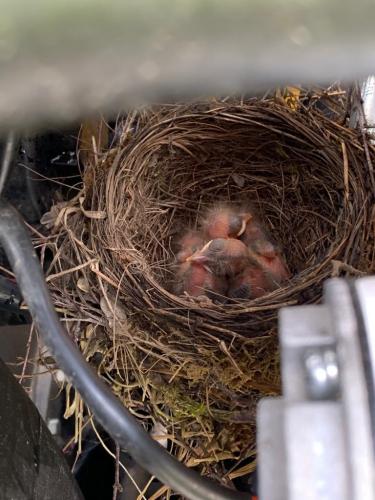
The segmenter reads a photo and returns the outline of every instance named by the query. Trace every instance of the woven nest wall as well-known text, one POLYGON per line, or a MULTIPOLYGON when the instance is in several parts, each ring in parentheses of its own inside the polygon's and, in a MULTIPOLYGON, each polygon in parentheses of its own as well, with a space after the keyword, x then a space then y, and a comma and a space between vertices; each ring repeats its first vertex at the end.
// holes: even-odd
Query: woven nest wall
POLYGON ((199 466, 202 472, 227 482, 242 470, 243 459, 255 456, 255 408, 260 397, 278 394, 280 386, 277 346, 277 313, 281 306, 318 302, 321 296, 322 281, 333 275, 359 274, 374 270, 373 237, 373 203, 369 172, 373 151, 360 134, 345 127, 342 120, 330 120, 312 106, 292 110, 272 100, 251 100, 243 102, 234 101, 160 107, 133 113, 125 121, 119 144, 104 154, 85 172, 83 191, 71 201, 57 206, 51 211, 53 228, 45 244, 55 253, 49 283, 57 307, 87 358, 111 384, 114 391, 148 429, 155 422, 162 423, 168 434, 171 452, 191 466, 199 466), (196 227, 201 213, 217 201, 251 204, 282 249, 293 277, 280 288, 258 299, 228 304, 207 303, 184 296, 178 298, 170 290, 176 239, 184 229, 196 227), (236 459, 230 473, 224 467, 227 459, 236 459))

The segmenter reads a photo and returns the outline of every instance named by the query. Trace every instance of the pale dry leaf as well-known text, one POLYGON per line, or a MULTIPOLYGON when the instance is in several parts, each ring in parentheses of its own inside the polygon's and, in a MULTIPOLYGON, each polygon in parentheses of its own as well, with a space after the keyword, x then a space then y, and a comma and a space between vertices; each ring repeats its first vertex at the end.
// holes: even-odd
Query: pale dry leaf
POLYGON ((113 326, 114 320, 121 323, 126 324, 128 321, 126 312, 122 304, 117 300, 109 295, 106 297, 102 296, 100 300, 100 305, 101 309, 108 321, 111 328, 113 326))
POLYGON ((85 197, 80 197, 79 200, 82 213, 88 218, 92 219, 101 220, 106 219, 107 216, 106 211, 102 210, 95 211, 89 210, 85 210, 83 206, 84 201, 85 197))
POLYGON ((88 280, 84 277, 80 277, 77 282, 77 287, 82 291, 86 293, 89 293, 90 291, 90 286, 88 280))
POLYGON ((150 433, 151 437, 155 440, 158 441, 159 444, 165 448, 167 448, 168 444, 168 440, 165 436, 169 435, 168 434, 167 430, 160 422, 156 422, 153 427, 150 433))
POLYGON ((66 394, 66 402, 65 411, 63 417, 66 419, 70 418, 75 413, 79 400, 76 392, 74 391, 73 401, 72 399, 71 401, 71 387, 72 387, 70 383, 68 383, 65 388, 66 394))
POLYGON ((239 174, 233 173, 232 176, 231 176, 234 182, 239 188, 243 188, 245 184, 245 178, 239 174))
POLYGON ((186 464, 187 467, 194 467, 203 463, 214 463, 216 462, 225 460, 236 459, 237 457, 233 454, 229 452, 221 452, 212 456, 203 458, 197 458, 193 457, 188 460, 186 464))
POLYGON ((84 337, 80 341, 80 347, 82 352, 85 357, 86 361, 88 361, 97 353, 105 355, 107 351, 107 347, 104 341, 103 336, 98 329, 97 325, 90 324, 86 327, 84 337))
POLYGON ((87 345, 95 330, 94 326, 91 324, 89 324, 85 329, 84 333, 81 339, 80 340, 80 347, 83 352, 87 346, 87 345))
POLYGON ((40 220, 40 223, 45 226, 49 229, 52 229, 55 225, 57 220, 60 213, 68 204, 68 202, 59 202, 57 203, 51 207, 49 211, 43 214, 40 220))

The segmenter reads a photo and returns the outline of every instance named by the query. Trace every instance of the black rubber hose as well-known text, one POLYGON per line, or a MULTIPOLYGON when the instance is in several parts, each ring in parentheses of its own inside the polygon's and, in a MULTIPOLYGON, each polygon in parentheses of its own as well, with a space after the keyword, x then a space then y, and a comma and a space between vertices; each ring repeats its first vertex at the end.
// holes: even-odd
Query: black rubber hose
POLYGON ((46 345, 69 380, 80 394, 87 405, 91 408, 97 419, 117 443, 129 452, 137 463, 175 491, 192 500, 248 499, 249 495, 228 489, 199 476, 196 472, 186 467, 175 459, 152 438, 148 434, 86 362, 75 344, 62 326, 54 310, 38 259, 23 223, 17 211, 7 203, 0 200, 0 241, 4 248, 20 288, 35 323, 46 345))
POLYGON ((21 138, 21 147, 23 151, 23 158, 25 165, 24 169, 25 171, 25 176, 27 192, 28 196, 36 218, 39 220, 41 217, 41 213, 39 205, 35 179, 34 180, 32 170, 37 168, 36 163, 36 150, 35 137, 29 135, 21 138))

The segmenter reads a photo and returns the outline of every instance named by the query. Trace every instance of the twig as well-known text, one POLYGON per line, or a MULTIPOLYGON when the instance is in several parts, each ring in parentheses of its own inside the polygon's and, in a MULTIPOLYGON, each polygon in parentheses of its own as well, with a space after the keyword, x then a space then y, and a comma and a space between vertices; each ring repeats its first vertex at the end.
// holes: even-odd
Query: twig
POLYGON ((116 453, 115 460, 115 481, 113 487, 113 500, 117 500, 118 493, 122 492, 122 486, 120 482, 120 447, 116 442, 115 449, 115 455, 116 453))
POLYGON ((15 280, 15 276, 13 272, 7 269, 2 266, 0 266, 0 271, 8 275, 15 280))
POLYGON ((341 141, 342 152, 343 156, 343 177, 344 181, 345 199, 347 202, 349 199, 349 164, 346 145, 344 141, 341 141))
POLYGON ((34 331, 34 323, 32 323, 30 329, 29 337, 28 338, 26 351, 25 358, 23 363, 22 372, 20 377, 19 382, 22 386, 22 383, 25 377, 26 369, 27 364, 29 359, 32 341, 32 339, 34 331))
MULTIPOLYGON (((120 467, 122 468, 129 478, 137 490, 141 498, 141 500, 147 500, 145 496, 142 493, 142 492, 137 484, 127 469, 122 463, 120 460, 118 462, 120 467)), ((91 423, 95 433, 98 438, 98 439, 102 446, 111 457, 115 459, 116 455, 107 447, 99 433, 94 423, 93 419, 91 423)), ((92 416, 91 413, 90 411, 90 415, 92 416)))
POLYGON ((65 270, 58 273, 49 275, 46 279, 46 283, 56 279, 60 278, 65 275, 70 274, 93 264, 97 262, 97 259, 94 258, 84 263, 65 270))
POLYGON ((81 191, 81 189, 71 185, 64 183, 53 178, 50 178, 33 169, 27 165, 19 161, 18 165, 23 167, 29 171, 30 171, 36 175, 48 181, 50 181, 54 183, 77 191, 81 191))

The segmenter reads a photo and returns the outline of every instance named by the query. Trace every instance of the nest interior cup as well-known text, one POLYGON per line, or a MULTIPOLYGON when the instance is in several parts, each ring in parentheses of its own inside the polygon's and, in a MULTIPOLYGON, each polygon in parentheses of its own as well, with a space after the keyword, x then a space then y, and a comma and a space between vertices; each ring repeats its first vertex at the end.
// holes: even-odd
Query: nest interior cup
POLYGON ((86 323, 69 323, 72 336, 85 338, 85 353, 90 361, 99 350, 103 355, 98 371, 108 379, 119 396, 144 422, 161 421, 171 439, 171 451, 189 465, 202 467, 204 473, 217 477, 225 460, 252 458, 255 446, 255 408, 260 396, 279 393, 279 371, 277 347, 277 312, 281 306, 316 302, 320 300, 322 281, 333 275, 366 272, 373 270, 372 221, 372 193, 364 146, 360 135, 345 126, 341 115, 332 121, 307 103, 294 111, 272 100, 251 99, 247 101, 211 102, 159 107, 129 114, 124 124, 120 142, 85 172, 83 193, 69 203, 55 228, 58 270, 81 266, 78 270, 50 283, 55 300, 75 317, 85 318, 86 323), (203 303, 185 296, 177 297, 170 290, 176 240, 186 228, 196 228, 202 213, 216 202, 251 204, 282 250, 293 277, 279 289, 260 298, 235 304, 203 303))
POLYGON ((312 301, 319 296, 321 281, 332 273, 332 259, 358 267, 366 252, 365 248, 368 231, 359 231, 358 225, 367 224, 366 210, 369 206, 366 185, 365 158, 353 145, 353 133, 315 113, 290 112, 283 106, 256 101, 243 105, 212 106, 208 109, 175 107, 137 118, 133 124, 128 124, 128 131, 113 163, 92 198, 95 210, 99 204, 107 210, 107 219, 101 223, 101 245, 111 249, 105 255, 115 269, 123 269, 132 278, 122 285, 156 316, 160 309, 164 318, 167 310, 174 310, 169 317, 186 326, 186 315, 201 316, 213 333, 220 320, 220 327, 247 336, 262 333, 252 328, 254 315, 249 302, 232 308, 227 306, 201 307, 189 299, 173 297, 169 292, 168 281, 173 278, 173 255, 175 239, 188 227, 196 227, 201 213, 215 202, 251 203, 257 210, 269 231, 282 248, 294 278, 279 290, 255 301, 258 310, 269 305, 306 299, 312 301))

